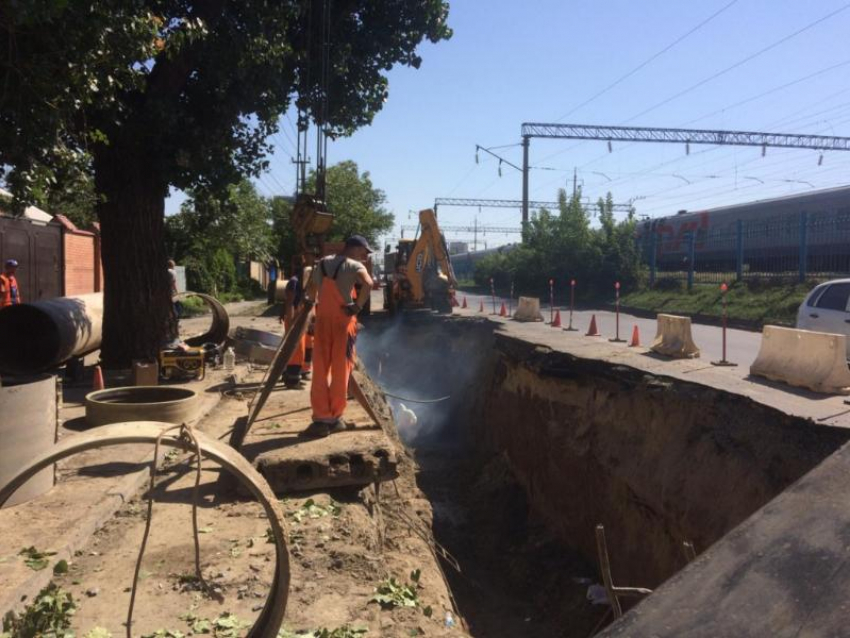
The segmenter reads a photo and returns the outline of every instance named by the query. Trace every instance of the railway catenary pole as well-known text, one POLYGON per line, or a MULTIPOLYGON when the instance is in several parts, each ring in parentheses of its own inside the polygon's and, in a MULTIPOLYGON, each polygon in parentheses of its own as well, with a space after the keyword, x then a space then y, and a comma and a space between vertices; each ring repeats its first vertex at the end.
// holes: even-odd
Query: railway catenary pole
POLYGON ((764 150, 769 147, 811 149, 822 151, 850 151, 850 137, 844 137, 804 134, 792 134, 704 129, 685 129, 654 127, 634 127, 574 124, 538 123, 523 123, 521 127, 523 154, 522 181, 522 198, 523 228, 528 221, 529 203, 529 147, 531 138, 599 140, 609 142, 616 141, 683 144, 688 148, 690 144, 699 144, 760 147, 764 150))
POLYGON ((529 152, 530 140, 529 136, 523 135, 522 142, 523 154, 522 177, 522 226, 524 232, 529 221, 529 152))

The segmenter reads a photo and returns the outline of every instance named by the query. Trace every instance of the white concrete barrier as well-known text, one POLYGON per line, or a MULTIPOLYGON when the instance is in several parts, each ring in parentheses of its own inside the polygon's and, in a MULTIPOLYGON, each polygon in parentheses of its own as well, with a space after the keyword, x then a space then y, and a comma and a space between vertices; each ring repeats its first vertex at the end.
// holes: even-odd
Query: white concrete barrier
POLYGON ((523 297, 519 297, 518 306, 513 318, 517 321, 524 322, 532 322, 543 321, 543 317, 540 311, 540 302, 538 298, 523 297))
POLYGON ((692 337, 690 318, 664 314, 657 314, 657 330, 655 338, 650 348, 654 352, 675 358, 699 358, 700 350, 695 344, 692 337))
POLYGON ((821 393, 838 394, 850 394, 850 372, 848 368, 846 355, 847 337, 843 335, 815 332, 775 326, 765 326, 758 356, 750 368, 750 374, 808 389, 821 393))

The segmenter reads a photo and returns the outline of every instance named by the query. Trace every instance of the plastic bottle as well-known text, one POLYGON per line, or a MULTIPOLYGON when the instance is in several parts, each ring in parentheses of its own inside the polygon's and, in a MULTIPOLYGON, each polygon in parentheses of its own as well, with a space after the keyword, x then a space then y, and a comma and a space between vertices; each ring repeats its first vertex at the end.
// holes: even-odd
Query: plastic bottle
POLYGON ((235 366, 235 353, 233 347, 229 347, 224 354, 223 359, 224 366, 227 371, 233 371, 235 366))
POLYGON ((451 613, 452 612, 447 611, 445 617, 445 627, 450 628, 455 626, 455 621, 451 613))

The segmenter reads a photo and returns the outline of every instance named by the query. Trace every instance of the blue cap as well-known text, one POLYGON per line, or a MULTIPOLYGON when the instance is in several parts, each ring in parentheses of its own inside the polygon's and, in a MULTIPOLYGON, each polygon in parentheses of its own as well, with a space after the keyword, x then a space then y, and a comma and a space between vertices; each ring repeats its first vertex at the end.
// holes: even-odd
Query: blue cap
POLYGON ((14 259, 10 259, 5 262, 5 266, 8 267, 18 267, 18 262, 14 259))

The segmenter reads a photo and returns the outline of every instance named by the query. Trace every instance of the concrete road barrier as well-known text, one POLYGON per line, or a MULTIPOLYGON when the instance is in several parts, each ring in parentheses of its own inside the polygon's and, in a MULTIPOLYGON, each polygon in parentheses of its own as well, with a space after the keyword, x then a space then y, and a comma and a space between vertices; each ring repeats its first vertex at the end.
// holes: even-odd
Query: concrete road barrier
POLYGON ((842 335, 808 331, 774 326, 765 326, 758 356, 750 368, 750 374, 827 394, 850 394, 850 371, 847 364, 846 353, 846 336, 842 335))
POLYGON ((540 311, 540 302, 538 298, 523 297, 519 297, 518 306, 513 318, 517 321, 526 322, 534 322, 543 321, 543 317, 540 311))
POLYGON ((700 350, 693 341, 691 329, 691 318, 664 314, 657 314, 657 329, 656 336, 650 348, 654 352, 675 358, 699 358, 700 350))

